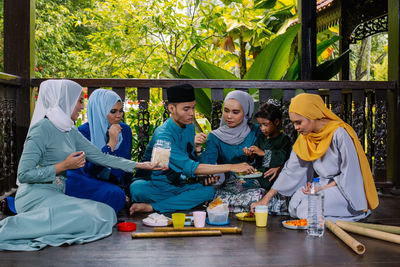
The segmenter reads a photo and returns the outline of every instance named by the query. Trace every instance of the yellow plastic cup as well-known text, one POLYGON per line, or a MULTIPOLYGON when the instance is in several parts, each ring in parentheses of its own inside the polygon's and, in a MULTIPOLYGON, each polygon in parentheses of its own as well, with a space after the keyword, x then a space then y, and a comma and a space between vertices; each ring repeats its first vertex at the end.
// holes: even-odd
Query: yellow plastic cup
POLYGON ((259 205, 255 207, 255 211, 256 225, 258 227, 266 227, 268 218, 268 210, 267 206, 259 205))
POLYGON ((172 217, 173 225, 174 228, 180 228, 184 227, 185 219, 185 215, 186 217, 185 213, 172 213, 172 217))

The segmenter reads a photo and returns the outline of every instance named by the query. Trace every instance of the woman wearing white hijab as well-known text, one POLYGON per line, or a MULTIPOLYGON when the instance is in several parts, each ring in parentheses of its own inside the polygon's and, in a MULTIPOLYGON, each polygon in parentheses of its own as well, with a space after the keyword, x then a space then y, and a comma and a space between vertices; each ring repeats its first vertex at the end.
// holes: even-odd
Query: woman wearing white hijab
MULTIPOLYGON (((246 162, 247 158, 244 154, 243 148, 252 146, 261 132, 259 126, 249 124, 253 114, 254 108, 254 100, 247 92, 236 90, 227 94, 225 98, 223 112, 219 128, 213 131, 207 136, 206 149, 201 155, 201 162, 209 164, 230 164, 246 162)), ((237 183, 237 177, 229 172, 224 182, 219 189, 216 189, 215 197, 221 197, 224 203, 229 203, 230 211, 235 212, 249 211, 251 203, 261 199, 265 191, 256 180, 254 183, 248 182, 244 184, 237 183)), ((198 143, 195 142, 197 148, 198 143)))
MULTIPOLYGON (((80 126, 78 129, 82 134, 104 153, 128 159, 131 159, 132 141, 132 133, 129 125, 121 122, 123 115, 123 107, 121 99, 113 90, 97 89, 89 97, 87 108, 88 122, 80 126)), ((127 174, 123 170, 107 168, 100 166, 88 161, 83 168, 67 171, 66 192, 67 195, 98 201, 106 204, 112 207, 117 214, 125 206, 126 200, 125 192, 119 185, 124 187, 131 179, 131 174, 127 174)))
POLYGON ((136 168, 151 169, 159 169, 152 166, 148 163, 138 163, 104 154, 80 134, 74 125, 74 123, 83 107, 82 87, 73 81, 63 80, 47 80, 41 84, 37 103, 18 168, 19 187, 17 191, 15 204, 18 214, 0 221, 0 250, 14 250, 27 251, 38 250, 48 245, 53 246, 76 243, 81 244, 97 240, 111 234, 113 226, 116 222, 116 215, 113 209, 107 205, 99 202, 67 196, 64 193, 66 170, 83 167, 87 159, 98 164, 131 172, 136 168))

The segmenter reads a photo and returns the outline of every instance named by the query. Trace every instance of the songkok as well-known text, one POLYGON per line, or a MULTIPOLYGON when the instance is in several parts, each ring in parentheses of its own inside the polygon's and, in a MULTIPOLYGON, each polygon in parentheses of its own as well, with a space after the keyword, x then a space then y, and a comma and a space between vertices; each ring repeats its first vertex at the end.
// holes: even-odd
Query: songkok
POLYGON ((168 102, 173 103, 187 102, 191 102, 195 100, 195 96, 194 89, 190 84, 181 84, 183 85, 178 85, 167 88, 167 96, 168 102))

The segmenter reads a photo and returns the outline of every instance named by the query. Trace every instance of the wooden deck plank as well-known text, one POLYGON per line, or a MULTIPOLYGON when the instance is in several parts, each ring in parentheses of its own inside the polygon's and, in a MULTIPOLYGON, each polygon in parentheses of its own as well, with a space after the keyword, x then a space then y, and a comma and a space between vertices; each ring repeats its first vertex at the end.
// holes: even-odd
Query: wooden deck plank
MULTIPOLYGON (((37 252, 0 252, 0 266, 135 266, 220 266, 309 265, 319 266, 324 265, 395 265, 400 266, 400 245, 351 234, 366 246, 366 253, 360 257, 327 230, 323 238, 316 238, 308 237, 304 231, 291 230, 281 227, 281 221, 288 218, 283 216, 270 216, 267 228, 257 228, 254 223, 238 221, 231 215, 231 226, 243 226, 243 235, 226 235, 219 237, 202 237, 139 239, 131 239, 130 233, 118 232, 115 227, 110 237, 89 244, 57 247, 49 247, 37 252)), ((368 222, 400 225, 400 198, 381 198, 381 203, 377 210, 368 218, 368 222)), ((141 214, 134 217, 122 215, 118 218, 127 221, 137 222, 137 232, 145 232, 152 231, 152 227, 145 227, 140 220, 147 215, 141 214)))

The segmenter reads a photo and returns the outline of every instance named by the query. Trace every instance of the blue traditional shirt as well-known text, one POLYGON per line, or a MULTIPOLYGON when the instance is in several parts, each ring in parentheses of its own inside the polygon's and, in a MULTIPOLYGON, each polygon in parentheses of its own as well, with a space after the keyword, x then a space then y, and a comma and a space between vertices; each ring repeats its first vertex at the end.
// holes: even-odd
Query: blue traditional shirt
POLYGON ((187 177, 195 177, 195 171, 199 164, 198 159, 195 155, 194 139, 195 135, 195 128, 193 124, 187 125, 183 128, 179 126, 170 118, 169 118, 160 126, 156 129, 151 140, 147 146, 141 161, 150 161, 153 147, 157 140, 169 141, 171 145, 171 154, 169 160, 169 170, 165 171, 155 171, 151 172, 143 170, 138 170, 135 177, 142 179, 151 179, 154 181, 162 181, 177 185, 184 182, 187 177))

